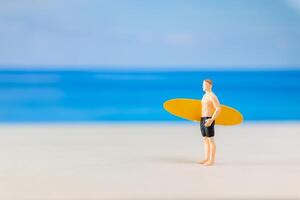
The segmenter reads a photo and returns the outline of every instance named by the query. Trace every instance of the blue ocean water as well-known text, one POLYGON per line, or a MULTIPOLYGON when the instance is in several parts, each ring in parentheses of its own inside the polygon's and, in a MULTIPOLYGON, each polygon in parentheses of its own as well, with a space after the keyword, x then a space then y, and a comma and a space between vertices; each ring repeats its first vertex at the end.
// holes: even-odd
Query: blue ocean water
POLYGON ((169 114, 162 107, 164 101, 173 98, 202 98, 202 80, 206 78, 212 79, 214 83, 214 91, 217 95, 221 103, 234 107, 243 113, 245 120, 300 120, 300 70, 233 71, 235 70, 221 71, 177 70, 167 71, 141 70, 137 71, 129 70, 40 70, 17 69, 13 70, 0 70, 0 122, 67 122, 132 121, 184 121, 169 114))

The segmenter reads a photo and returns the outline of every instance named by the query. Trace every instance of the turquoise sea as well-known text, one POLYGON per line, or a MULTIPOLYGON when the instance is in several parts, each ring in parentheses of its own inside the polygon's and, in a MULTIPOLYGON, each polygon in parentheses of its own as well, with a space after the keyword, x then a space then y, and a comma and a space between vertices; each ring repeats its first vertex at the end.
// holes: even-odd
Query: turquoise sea
POLYGON ((222 104, 231 106, 239 110, 243 113, 245 120, 300 120, 300 70, 245 70, 241 71, 235 70, 220 71, 216 70, 159 70, 127 70, 123 69, 117 70, 100 69, 74 70, 16 69, 12 70, 4 69, 0 71, 0 122, 79 122, 124 121, 185 121, 168 114, 162 107, 164 101, 173 98, 201 98, 203 94, 202 87, 202 80, 206 78, 212 79, 214 83, 214 90, 222 104))

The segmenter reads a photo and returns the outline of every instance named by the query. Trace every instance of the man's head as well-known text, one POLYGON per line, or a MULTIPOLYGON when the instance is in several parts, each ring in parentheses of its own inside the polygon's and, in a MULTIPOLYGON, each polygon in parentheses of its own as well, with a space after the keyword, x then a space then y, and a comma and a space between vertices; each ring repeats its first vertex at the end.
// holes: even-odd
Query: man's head
POLYGON ((205 79, 203 82, 203 84, 202 88, 203 86, 203 91, 208 92, 206 91, 211 91, 213 83, 212 84, 212 80, 208 79, 205 79))

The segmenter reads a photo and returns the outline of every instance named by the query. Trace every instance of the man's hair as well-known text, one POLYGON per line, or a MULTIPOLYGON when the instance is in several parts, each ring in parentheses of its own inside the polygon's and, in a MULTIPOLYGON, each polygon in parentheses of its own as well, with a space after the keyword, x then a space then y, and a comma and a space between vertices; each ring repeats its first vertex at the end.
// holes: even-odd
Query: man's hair
POLYGON ((213 84, 212 80, 208 79, 203 80, 211 85, 213 85, 213 84))

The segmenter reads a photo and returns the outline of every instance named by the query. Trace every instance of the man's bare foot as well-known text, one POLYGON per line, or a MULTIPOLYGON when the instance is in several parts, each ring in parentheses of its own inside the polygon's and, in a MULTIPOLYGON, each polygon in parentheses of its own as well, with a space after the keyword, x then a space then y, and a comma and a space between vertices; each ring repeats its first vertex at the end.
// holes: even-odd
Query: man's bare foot
POLYGON ((201 164, 203 164, 207 162, 209 160, 202 160, 198 162, 201 164))
POLYGON ((208 161, 203 164, 206 166, 210 166, 214 165, 214 162, 212 161, 208 161))

